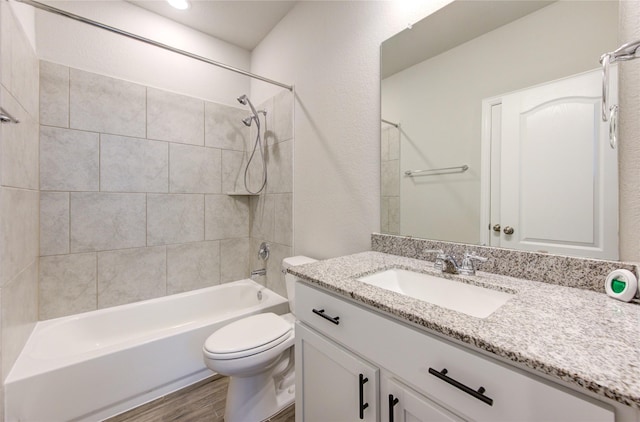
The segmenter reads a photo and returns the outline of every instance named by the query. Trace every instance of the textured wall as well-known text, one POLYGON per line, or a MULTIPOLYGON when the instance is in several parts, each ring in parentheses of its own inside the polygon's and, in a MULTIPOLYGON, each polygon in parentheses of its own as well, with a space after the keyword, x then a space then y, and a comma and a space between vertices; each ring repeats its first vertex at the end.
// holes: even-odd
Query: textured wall
MULTIPOLYGON (((38 60, 25 32, 16 18, 8 2, 2 2, 0 8, 0 105, 8 112, 20 120, 20 124, 1 124, 0 129, 0 249, 1 373, 4 380, 31 332, 37 318, 38 228, 38 60)), ((4 403, 3 394, 0 394, 0 403, 4 403)), ((0 421, 4 413, 0 411, 0 421)))
MULTIPOLYGON (((640 60, 624 62, 619 65, 620 78, 619 89, 620 117, 619 135, 620 139, 618 154, 620 171, 619 175, 620 185, 619 189, 620 207, 620 225, 623 229, 620 233, 620 260, 633 261, 640 262, 640 125, 638 114, 640 110, 640 60)), ((634 1, 620 1, 620 44, 640 40, 640 2, 634 1)))
MULTIPOLYGON (((248 277, 249 268, 250 236, 290 246, 290 202, 291 147, 292 143, 290 94, 271 99, 268 115, 271 121, 267 154, 271 179, 265 195, 250 199, 246 195, 230 196, 226 192, 244 192, 243 178, 248 155, 250 130, 241 122, 248 114, 248 109, 227 106, 42 61, 41 65, 40 132, 40 320, 118 305, 196 289, 248 277), (282 216, 289 216, 276 227, 274 208, 283 208, 282 216), (267 221, 271 222, 270 231, 261 230, 267 221), (270 205, 270 214, 264 210, 263 202, 270 205)), ((260 164, 259 157, 252 165, 253 174, 260 164)))

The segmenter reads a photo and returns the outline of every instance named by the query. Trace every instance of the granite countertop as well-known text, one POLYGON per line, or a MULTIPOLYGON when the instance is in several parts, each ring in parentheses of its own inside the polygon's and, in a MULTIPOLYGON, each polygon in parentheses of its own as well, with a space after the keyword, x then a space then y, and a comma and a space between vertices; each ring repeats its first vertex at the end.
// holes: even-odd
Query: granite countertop
POLYGON ((447 309, 360 282, 356 278, 390 268, 398 268, 439 275, 430 262, 376 252, 365 252, 290 268, 289 272, 312 284, 382 311, 401 320, 410 322, 577 386, 635 408, 640 408, 640 305, 636 303, 623 303, 598 292, 533 281, 524 280, 478 271, 475 276, 443 275, 448 278, 514 293, 514 297, 486 318, 481 319, 447 309))

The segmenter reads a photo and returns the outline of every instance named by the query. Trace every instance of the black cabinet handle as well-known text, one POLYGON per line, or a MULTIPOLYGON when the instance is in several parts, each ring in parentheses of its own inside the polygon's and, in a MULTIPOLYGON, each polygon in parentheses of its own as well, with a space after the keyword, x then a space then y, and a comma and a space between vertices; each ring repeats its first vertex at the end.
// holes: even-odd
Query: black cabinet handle
POLYGON ((394 406, 398 404, 399 400, 400 399, 396 398, 391 394, 389 394, 388 398, 389 402, 389 406, 388 404, 389 410, 389 422, 394 422, 394 406))
POLYGON ((447 376, 447 372, 448 372, 446 368, 439 372, 433 368, 429 368, 429 373, 452 385, 468 394, 485 403, 492 407, 493 401, 494 400, 482 394, 487 390, 482 386, 476 391, 454 379, 447 376))
POLYGON ((364 411, 369 405, 368 403, 364 403, 364 385, 367 381, 368 383, 368 378, 365 378, 363 374, 359 374, 359 417, 362 421, 364 418, 364 411))
POLYGON ((320 309, 320 310, 313 308, 312 311, 316 314, 333 323, 337 325, 339 324, 339 316, 333 317, 326 315, 324 309, 320 309))

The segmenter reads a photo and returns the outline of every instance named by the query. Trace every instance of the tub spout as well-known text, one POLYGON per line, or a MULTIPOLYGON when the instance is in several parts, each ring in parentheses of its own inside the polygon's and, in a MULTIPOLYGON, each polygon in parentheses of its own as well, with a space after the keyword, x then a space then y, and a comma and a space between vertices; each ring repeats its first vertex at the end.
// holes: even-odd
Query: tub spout
POLYGON ((254 270, 251 272, 251 277, 256 276, 262 276, 266 275, 266 269, 264 268, 260 269, 254 270))

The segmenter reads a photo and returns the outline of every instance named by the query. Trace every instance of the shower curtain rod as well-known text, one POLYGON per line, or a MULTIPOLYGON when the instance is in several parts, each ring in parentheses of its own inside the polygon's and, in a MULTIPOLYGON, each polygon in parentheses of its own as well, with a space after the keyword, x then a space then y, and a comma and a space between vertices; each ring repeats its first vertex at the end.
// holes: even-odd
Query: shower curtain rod
POLYGON ((400 124, 399 123, 395 123, 382 118, 381 120, 382 122, 393 126, 397 128, 399 128, 400 124))
POLYGON ((237 73, 275 85, 293 91, 293 86, 289 85, 258 75, 245 71, 241 69, 218 62, 165 44, 113 27, 57 8, 32 0, 15 0, 15 1, 32 6, 38 9, 65 17, 97 27, 147 44, 151 45, 206 63, 237 73))

